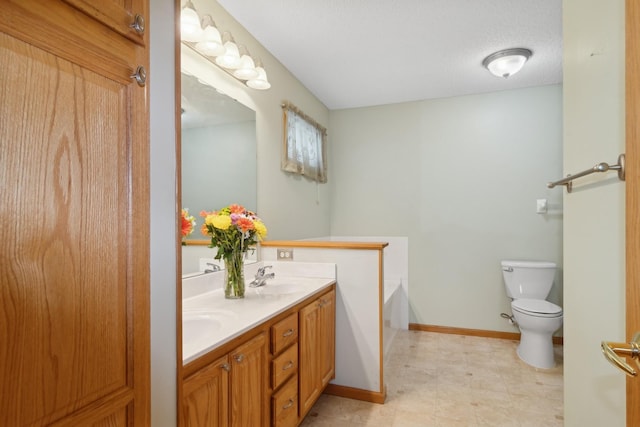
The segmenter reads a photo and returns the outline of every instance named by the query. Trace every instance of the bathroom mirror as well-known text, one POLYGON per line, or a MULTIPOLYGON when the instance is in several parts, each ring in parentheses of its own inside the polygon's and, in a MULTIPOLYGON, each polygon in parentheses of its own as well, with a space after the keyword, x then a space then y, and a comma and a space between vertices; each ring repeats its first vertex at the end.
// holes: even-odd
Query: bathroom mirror
POLYGON ((185 277, 204 270, 201 260, 205 258, 211 259, 216 255, 216 249, 208 248, 209 240, 200 231, 203 221, 199 214, 203 210, 210 211, 219 209, 232 203, 241 204, 250 210, 257 211, 256 176, 256 138, 255 111, 223 93, 205 82, 206 78, 183 72, 181 76, 182 136, 181 150, 182 166, 182 207, 187 208, 196 220, 195 230, 187 239, 183 249, 182 272, 185 277))

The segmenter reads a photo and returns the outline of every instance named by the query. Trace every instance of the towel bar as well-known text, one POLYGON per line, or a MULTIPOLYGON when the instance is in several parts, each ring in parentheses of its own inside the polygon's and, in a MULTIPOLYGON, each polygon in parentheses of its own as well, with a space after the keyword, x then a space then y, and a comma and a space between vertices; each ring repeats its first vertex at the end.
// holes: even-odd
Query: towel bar
POLYGON ((621 181, 625 181, 625 153, 618 155, 618 160, 616 164, 610 165, 604 162, 597 164, 591 168, 573 175, 569 174, 566 178, 553 182, 549 182, 547 185, 548 188, 553 188, 558 185, 564 185, 566 188, 568 193, 571 193, 572 189, 572 180, 597 172, 606 172, 612 170, 616 170, 618 173, 618 177, 621 181))

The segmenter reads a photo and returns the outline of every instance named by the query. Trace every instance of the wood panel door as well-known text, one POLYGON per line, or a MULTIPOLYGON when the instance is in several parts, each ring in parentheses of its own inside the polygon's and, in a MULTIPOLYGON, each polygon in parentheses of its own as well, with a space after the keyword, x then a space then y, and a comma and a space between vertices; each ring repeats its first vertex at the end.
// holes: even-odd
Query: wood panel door
MULTIPOLYGON (((626 107, 626 207, 626 331, 627 339, 631 340, 635 333, 640 331, 640 5, 637 0, 626 0, 626 7, 626 107)), ((626 389, 627 427, 640 426, 640 378, 627 378, 626 389)))
POLYGON ((229 376, 230 366, 228 356, 225 356, 198 371, 184 381, 184 391, 183 416, 187 427, 228 427, 229 376))
POLYGON ((147 48, 109 29, 95 19, 60 0, 7 0, 0 2, 0 183, 0 266, 0 426, 102 426, 150 426, 149 333, 149 172, 148 111, 147 88, 137 85, 129 76, 140 65, 148 68, 147 48))

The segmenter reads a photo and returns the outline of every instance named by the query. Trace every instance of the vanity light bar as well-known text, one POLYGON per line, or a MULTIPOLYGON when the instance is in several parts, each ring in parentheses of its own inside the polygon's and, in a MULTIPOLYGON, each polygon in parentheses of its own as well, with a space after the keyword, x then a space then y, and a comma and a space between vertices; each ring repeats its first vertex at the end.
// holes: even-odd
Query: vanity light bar
POLYGON ((221 33, 210 15, 200 19, 191 1, 189 0, 181 12, 181 38, 182 44, 189 47, 208 61, 247 86, 259 90, 265 90, 271 87, 265 70, 260 60, 252 58, 245 46, 238 46, 230 32, 221 33))

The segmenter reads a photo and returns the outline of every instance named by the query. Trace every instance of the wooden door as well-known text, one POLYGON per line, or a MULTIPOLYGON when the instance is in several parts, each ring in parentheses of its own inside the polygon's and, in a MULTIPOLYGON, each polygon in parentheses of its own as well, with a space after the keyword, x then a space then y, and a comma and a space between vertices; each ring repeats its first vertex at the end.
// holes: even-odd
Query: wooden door
POLYGON ((193 374, 184 381, 184 395, 183 414, 187 427, 228 427, 228 411, 229 377, 230 366, 228 356, 224 356, 193 374))
POLYGON ((138 65, 148 67, 148 49, 105 27, 102 23, 60 0, 3 0, 0 4, 0 194, 0 369, 0 426, 74 425, 150 426, 149 333, 148 91, 129 78, 138 65))
MULTIPOLYGON (((625 149, 626 157, 626 290, 626 334, 629 341, 640 328, 640 3, 636 0, 626 0, 626 145, 625 149)), ((627 426, 640 426, 640 378, 627 378, 627 426)))
POLYGON ((269 362, 267 358, 267 342, 265 333, 262 333, 239 347, 230 354, 231 371, 230 376, 230 426, 235 427, 243 427, 248 426, 255 427, 266 426, 270 418, 268 414, 269 401, 268 388, 268 372, 269 362))

